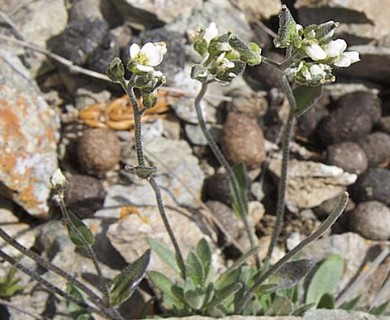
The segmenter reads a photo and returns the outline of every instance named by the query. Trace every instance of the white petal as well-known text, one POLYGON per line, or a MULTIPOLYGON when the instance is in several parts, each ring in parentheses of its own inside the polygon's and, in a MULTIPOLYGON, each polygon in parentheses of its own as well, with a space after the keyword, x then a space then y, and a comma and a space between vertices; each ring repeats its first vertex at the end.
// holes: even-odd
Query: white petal
POLYGON ((141 72, 149 73, 154 71, 154 68, 151 66, 147 65, 137 64, 136 66, 136 70, 137 69, 141 72))
POLYGON ((155 66, 159 65, 162 61, 163 59, 163 55, 167 52, 166 45, 164 42, 153 43, 149 42, 142 47, 141 52, 142 54, 146 56, 147 60, 147 65, 151 66, 155 66))
POLYGON ((328 57, 337 57, 343 53, 346 49, 347 47, 347 43, 342 39, 336 39, 338 40, 330 41, 327 46, 326 51, 328 57))
POLYGON ((206 41, 208 43, 210 43, 211 40, 218 36, 218 30, 215 22, 211 22, 208 28, 206 29, 204 34, 203 37, 206 41))
POLYGON ((310 69, 310 73, 313 75, 318 75, 323 73, 323 68, 320 67, 322 66, 315 64, 311 66, 310 69))
POLYGON ((309 57, 315 61, 320 60, 322 60, 326 58, 326 52, 317 44, 311 44, 305 48, 305 51, 309 57))
POLYGON ((138 55, 141 50, 138 44, 134 43, 130 46, 129 51, 130 59, 133 59, 138 55))
POLYGON ((342 54, 351 60, 351 63, 354 63, 360 61, 359 52, 355 51, 350 51, 348 52, 344 52, 344 54, 342 54))

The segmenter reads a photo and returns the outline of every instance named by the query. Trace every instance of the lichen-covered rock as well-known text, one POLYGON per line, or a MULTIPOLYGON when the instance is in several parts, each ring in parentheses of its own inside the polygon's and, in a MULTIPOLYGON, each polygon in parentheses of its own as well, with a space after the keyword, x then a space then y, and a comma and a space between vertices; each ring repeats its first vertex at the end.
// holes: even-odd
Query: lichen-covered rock
POLYGON ((362 175, 359 178, 356 182, 351 188, 351 197, 357 202, 362 202, 366 201, 375 200, 385 203, 386 205, 390 205, 390 170, 386 169, 376 168, 370 168, 362 175))
POLYGON ((381 118, 381 103, 379 97, 374 93, 361 91, 344 95, 336 103, 333 111, 320 123, 318 134, 322 141, 327 145, 348 141, 356 141, 365 137, 370 133, 374 123, 376 123, 381 118))
POLYGON ((351 230, 361 235, 366 238, 374 240, 386 240, 390 238, 390 210, 387 206, 380 202, 376 201, 361 202, 355 209, 350 212, 349 217, 349 225, 351 230))
POLYGON ((234 165, 242 162, 249 168, 256 168, 261 165, 265 158, 265 154, 264 137, 263 132, 255 120, 245 115, 237 113, 229 113, 223 128, 222 137, 222 145, 225 154, 230 163, 234 165))
POLYGON ((73 175, 68 178, 69 186, 65 194, 65 202, 68 208, 76 215, 80 218, 86 218, 92 215, 103 206, 104 201, 106 194, 102 181, 98 179, 89 176, 83 175, 73 175))
POLYGON ((360 146, 365 152, 367 156, 369 166, 374 167, 380 165, 387 165, 390 161, 390 135, 384 132, 378 132, 380 131, 372 133, 363 140, 359 141, 360 146))
POLYGON ((362 148, 356 143, 352 142, 342 142, 344 143, 335 144, 327 147, 327 160, 328 164, 336 166, 341 168, 345 171, 352 173, 359 174, 363 173, 367 169, 368 163, 366 154, 362 148))
POLYGON ((46 216, 48 212, 47 200, 50 192, 49 178, 57 167, 57 155, 56 151, 58 136, 59 119, 53 109, 49 107, 36 84, 18 58, 0 50, 0 174, 1 194, 6 197, 12 199, 32 215, 42 217, 46 216))
POLYGON ((78 142, 77 147, 78 160, 82 168, 86 173, 97 174, 101 174, 113 169, 118 163, 120 159, 120 149, 119 140, 114 131, 107 129, 99 128, 97 129, 87 129, 78 142))

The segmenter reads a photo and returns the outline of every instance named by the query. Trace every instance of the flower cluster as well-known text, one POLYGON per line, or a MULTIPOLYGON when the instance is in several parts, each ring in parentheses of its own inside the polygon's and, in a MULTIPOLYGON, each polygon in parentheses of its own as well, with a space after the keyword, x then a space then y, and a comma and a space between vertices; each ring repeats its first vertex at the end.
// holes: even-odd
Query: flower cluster
POLYGON ((246 64, 255 65, 260 64, 261 60, 261 49, 257 44, 253 43, 247 44, 230 32, 220 35, 215 23, 213 21, 208 28, 201 28, 193 37, 194 49, 201 55, 202 59, 201 63, 194 65, 192 70, 191 77, 202 82, 208 82, 217 81, 223 83, 228 83, 239 74, 244 71, 246 64))
POLYGON ((299 58, 291 67, 288 71, 293 74, 298 82, 316 85, 327 82, 333 82, 335 78, 332 73, 333 67, 343 68, 347 67, 356 62, 360 61, 358 52, 354 51, 346 52, 347 44, 345 40, 341 39, 333 40, 334 33, 339 24, 337 22, 331 21, 318 25, 310 25, 304 28, 295 22, 288 9, 284 5, 280 18, 281 23, 279 29, 278 37, 275 40, 276 47, 286 48, 290 47, 299 58))

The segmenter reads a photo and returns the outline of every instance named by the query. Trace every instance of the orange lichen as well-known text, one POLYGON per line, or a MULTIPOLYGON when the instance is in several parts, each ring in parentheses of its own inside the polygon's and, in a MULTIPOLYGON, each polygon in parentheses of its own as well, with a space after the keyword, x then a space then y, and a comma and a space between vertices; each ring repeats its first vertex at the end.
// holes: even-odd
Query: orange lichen
POLYGON ((14 137, 18 139, 20 139, 20 144, 25 143, 27 142, 25 137, 21 131, 20 130, 20 125, 18 116, 13 112, 10 106, 8 106, 8 102, 4 99, 0 100, 0 105, 6 107, 0 109, 0 117, 4 126, 3 131, 3 137, 4 141, 8 141, 10 137, 14 137))

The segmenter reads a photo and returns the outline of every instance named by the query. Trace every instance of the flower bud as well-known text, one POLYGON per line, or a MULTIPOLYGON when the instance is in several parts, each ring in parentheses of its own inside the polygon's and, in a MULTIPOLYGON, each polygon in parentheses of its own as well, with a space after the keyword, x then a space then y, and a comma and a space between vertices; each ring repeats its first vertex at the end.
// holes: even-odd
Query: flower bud
POLYGON ((107 75, 112 81, 116 81, 114 82, 120 81, 124 78, 125 72, 123 64, 120 58, 116 57, 109 63, 107 70, 107 75))

